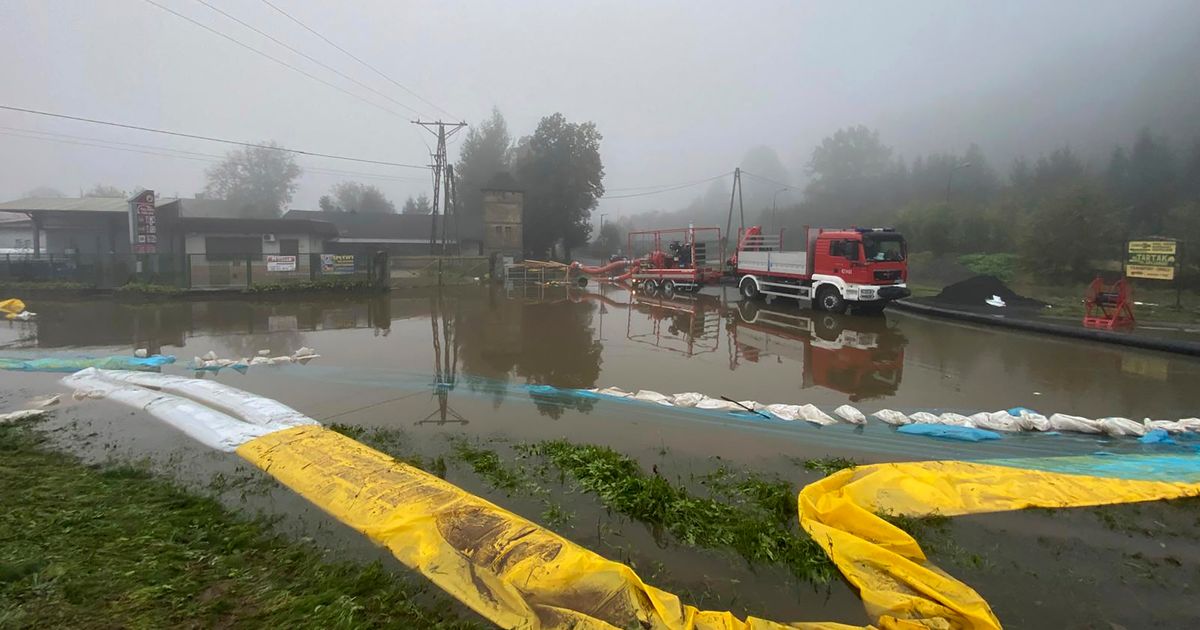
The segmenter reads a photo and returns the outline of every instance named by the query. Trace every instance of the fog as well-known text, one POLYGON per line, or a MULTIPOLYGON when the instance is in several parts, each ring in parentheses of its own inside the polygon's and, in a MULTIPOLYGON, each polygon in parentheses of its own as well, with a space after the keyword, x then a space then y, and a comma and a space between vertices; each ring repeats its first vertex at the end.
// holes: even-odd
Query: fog
MULTIPOLYGON (((802 185, 812 147, 839 128, 862 124, 877 130, 898 155, 959 151, 976 142, 994 165, 1005 165, 1016 155, 1036 156, 1066 143, 1086 159, 1101 159, 1144 126, 1184 145, 1200 130, 1200 2, 959 2, 578 2, 456 3, 372 1, 341 3, 274 0, 276 4, 454 117, 475 124, 499 107, 514 138, 530 134, 542 116, 561 111, 570 121, 594 121, 604 137, 601 147, 610 197, 641 187, 692 182, 730 171, 757 148, 774 149, 780 170, 762 175, 802 185)), ((409 120, 448 116, 348 58, 259 1, 205 0, 416 111, 406 110, 232 22, 195 0, 154 0, 396 113, 385 111, 270 61, 142 0, 9 0, 0 6, 0 104, 248 141, 273 140, 286 147, 419 165, 428 163, 432 136, 409 120)), ((0 110, 0 198, 13 199, 40 185, 74 195, 98 183, 189 196, 205 188, 204 168, 228 146, 0 110)), ((377 184, 394 202, 430 190, 429 172, 304 157, 297 160, 306 171, 290 207, 313 210, 332 184, 348 179, 377 184)), ((684 206, 707 190, 702 184, 660 194, 602 200, 598 211, 611 217, 684 206)))

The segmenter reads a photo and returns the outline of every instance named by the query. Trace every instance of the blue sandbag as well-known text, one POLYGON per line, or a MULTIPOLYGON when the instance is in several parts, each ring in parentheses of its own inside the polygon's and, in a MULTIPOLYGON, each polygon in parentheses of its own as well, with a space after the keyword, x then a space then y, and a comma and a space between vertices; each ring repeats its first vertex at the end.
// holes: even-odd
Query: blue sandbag
POLYGON ((1001 439, 1001 434, 991 431, 970 427, 948 425, 916 423, 902 426, 896 430, 900 433, 973 442, 1001 439))
POLYGON ((37 372, 55 372, 72 373, 90 367, 115 370, 156 371, 164 365, 175 363, 175 357, 170 355, 155 355, 147 357, 113 356, 96 358, 78 357, 52 357, 36 359, 24 359, 0 358, 0 369, 9 370, 37 372))
POLYGON ((1017 406, 1009 409, 1007 411, 1010 415, 1016 417, 1020 417, 1022 413, 1037 414, 1037 412, 1033 410, 1026 407, 1021 406, 1017 406))
POLYGON ((1152 429, 1143 436, 1138 438, 1138 442, 1145 444, 1167 444, 1172 445, 1176 444, 1175 440, 1171 438, 1167 431, 1163 429, 1152 429))

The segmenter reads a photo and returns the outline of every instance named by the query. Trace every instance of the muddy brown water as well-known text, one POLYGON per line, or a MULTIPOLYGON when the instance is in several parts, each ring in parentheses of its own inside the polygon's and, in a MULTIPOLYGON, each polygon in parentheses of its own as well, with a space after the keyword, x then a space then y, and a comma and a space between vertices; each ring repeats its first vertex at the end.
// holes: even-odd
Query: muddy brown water
MULTIPOLYGON (((558 438, 609 446, 682 483, 722 465, 781 476, 799 487, 817 477, 796 464, 805 458, 842 455, 863 462, 905 459, 1014 457, 1146 450, 1135 442, 1078 436, 1011 436, 988 444, 949 443, 901 435, 882 425, 824 427, 532 393, 526 385, 584 388, 614 386, 671 393, 693 391, 765 402, 814 403, 827 410, 848 402, 868 413, 881 408, 970 412, 1018 406, 1083 415, 1170 418, 1195 416, 1200 408, 1200 361, 1173 355, 927 319, 898 313, 869 318, 813 313, 792 302, 740 303, 733 292, 715 291, 663 299, 595 285, 587 291, 545 288, 424 290, 367 298, 181 301, 131 305, 100 301, 31 303, 38 321, 0 323, 0 357, 101 356, 143 348, 189 360, 210 350, 229 358, 250 357, 263 348, 279 355, 309 345, 323 356, 306 366, 254 367, 245 375, 228 370, 210 378, 281 401, 321 421, 401 430, 406 450, 425 457, 449 454, 448 438, 463 436, 508 457, 514 444, 558 438)), ((1011 627, 1140 627, 1146 618, 1165 628, 1200 615, 1183 597, 1195 593, 1197 545, 1194 535, 1172 536, 1170 554, 1146 531, 1113 533, 1110 517, 1022 513, 956 519, 933 558, 977 587, 1011 627), (1048 592, 1071 592, 1070 606, 1048 592), (1141 575, 1167 575, 1167 586, 1141 575)), ((608 557, 630 563, 651 583, 674 590, 695 604, 780 620, 867 621, 855 594, 842 583, 813 588, 779 567, 752 566, 730 551, 695 549, 605 508, 593 496, 571 490, 569 484, 549 489, 571 516, 554 529, 608 557)), ((385 557, 368 543, 229 456, 204 450, 146 415, 99 400, 65 405, 47 425, 59 443, 92 460, 145 460, 192 486, 213 491, 241 510, 278 516, 284 532, 309 537, 339 555, 370 559, 385 557)), ((447 479, 534 520, 542 519, 542 500, 494 490, 464 464, 450 459, 447 479)), ((61 389, 54 374, 0 372, 0 409, 18 408, 29 397, 61 389)), ((178 363, 166 371, 188 374, 178 363)))

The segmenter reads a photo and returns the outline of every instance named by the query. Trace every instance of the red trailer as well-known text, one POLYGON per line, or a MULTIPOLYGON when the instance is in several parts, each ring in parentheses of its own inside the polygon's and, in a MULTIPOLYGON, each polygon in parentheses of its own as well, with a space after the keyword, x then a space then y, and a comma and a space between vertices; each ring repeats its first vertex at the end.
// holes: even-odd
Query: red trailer
POLYGON ((627 278, 638 288, 648 291, 662 291, 666 293, 698 291, 703 285, 719 281, 723 274, 722 263, 724 256, 720 227, 693 227, 681 228, 630 232, 628 236, 628 254, 632 260, 627 278))

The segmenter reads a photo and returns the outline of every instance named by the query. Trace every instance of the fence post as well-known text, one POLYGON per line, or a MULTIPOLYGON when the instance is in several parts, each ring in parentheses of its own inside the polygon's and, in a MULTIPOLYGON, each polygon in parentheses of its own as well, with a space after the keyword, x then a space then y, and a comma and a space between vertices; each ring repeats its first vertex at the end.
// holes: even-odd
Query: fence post
POLYGON ((246 288, 249 290, 252 286, 252 254, 247 254, 245 263, 246 265, 246 288))
POLYGON ((320 254, 308 253, 309 263, 309 268, 310 282, 315 282, 317 278, 317 266, 319 263, 319 258, 320 254))

